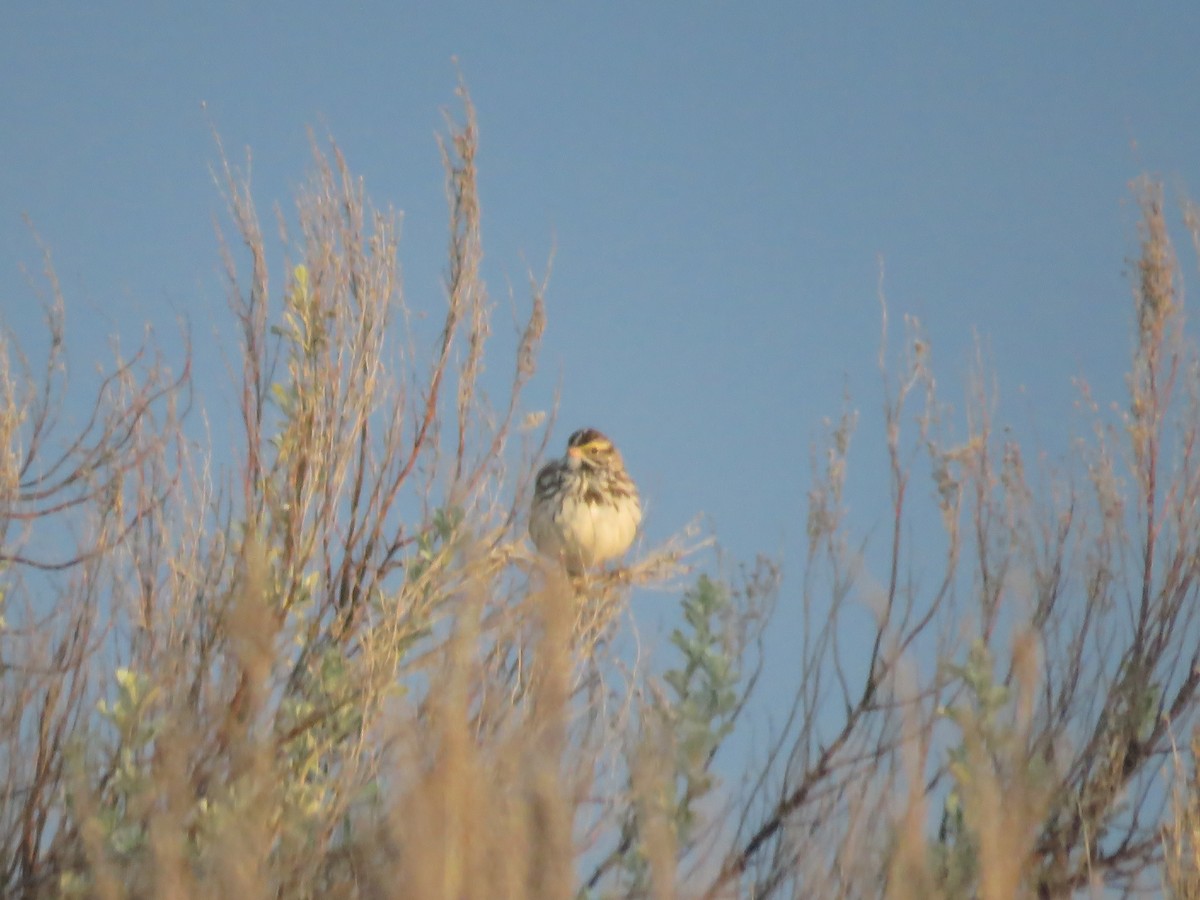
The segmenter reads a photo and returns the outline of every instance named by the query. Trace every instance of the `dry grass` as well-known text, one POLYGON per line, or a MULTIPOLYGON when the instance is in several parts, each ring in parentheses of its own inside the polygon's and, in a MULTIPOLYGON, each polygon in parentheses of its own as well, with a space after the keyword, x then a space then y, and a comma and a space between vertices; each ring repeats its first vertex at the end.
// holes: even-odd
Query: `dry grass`
POLYGON ((1182 900, 1193 900, 1200 897, 1200 782, 1197 769, 1200 747, 1200 729, 1194 729, 1189 747, 1176 753, 1174 764, 1177 779, 1172 796, 1171 814, 1163 825, 1164 865, 1163 880, 1168 896, 1182 900))
POLYGON ((929 346, 911 319, 898 363, 883 340, 888 529, 880 547, 850 533, 845 508, 857 412, 847 407, 813 460, 805 565, 793 593, 806 625, 794 638, 792 698, 737 780, 718 777, 717 754, 744 721, 780 579, 768 560, 709 579, 688 574, 705 541, 690 529, 619 568, 573 582, 530 555, 523 533, 528 490, 551 426, 523 404, 546 320, 544 279, 531 278, 507 397, 489 402, 481 386, 492 343, 491 303, 483 280, 474 111, 464 91, 462 121, 449 120, 442 145, 450 223, 445 292, 430 345, 417 338, 399 277, 397 217, 374 208, 338 150, 314 148, 312 178, 279 228, 287 270, 274 274, 248 181, 225 160, 218 173, 234 227, 223 249, 240 348, 240 443, 231 470, 181 436, 192 390, 188 362, 170 367, 148 347, 115 363, 95 395, 94 418, 76 433, 62 430, 64 305, 47 260, 50 362, 36 372, 10 342, 0 346, 0 561, 4 619, 0 631, 0 891, 7 896, 549 898, 573 897, 1046 897, 1165 888, 1174 897, 1198 896, 1196 746, 1175 747, 1172 735, 1195 734, 1200 668, 1200 470, 1193 455, 1200 422, 1200 368, 1183 332, 1182 295, 1160 189, 1148 181, 1136 187, 1143 218, 1128 403, 1115 422, 1082 390, 1090 430, 1066 471, 1027 471, 1023 449, 995 427, 996 394, 980 364, 958 417, 939 399, 929 346), (623 656, 633 588, 679 592, 680 628, 652 659, 623 656))

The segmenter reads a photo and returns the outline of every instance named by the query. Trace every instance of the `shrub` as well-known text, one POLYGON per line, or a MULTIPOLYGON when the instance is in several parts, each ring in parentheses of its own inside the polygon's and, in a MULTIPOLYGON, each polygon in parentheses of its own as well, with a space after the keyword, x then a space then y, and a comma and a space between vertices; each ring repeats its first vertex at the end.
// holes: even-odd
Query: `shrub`
POLYGON ((1138 184, 1143 216, 1128 406, 1114 422, 1082 391, 1093 426, 1064 467, 1027 471, 1023 448, 993 425, 994 397, 976 373, 961 439, 935 388, 930 349, 911 319, 899 364, 883 354, 889 535, 880 549, 850 532, 844 501, 857 413, 849 407, 831 428, 809 492, 806 566, 794 591, 807 625, 796 637, 794 699, 761 758, 742 752, 743 782, 720 779, 716 763, 760 678, 763 631, 782 588, 778 567, 766 559, 722 577, 688 574, 705 542, 688 529, 658 548, 639 548, 631 564, 575 582, 530 555, 523 534, 530 481, 553 421, 523 406, 546 320, 544 281, 531 277, 507 396, 493 405, 480 387, 492 344, 490 303, 482 277, 474 111, 464 90, 462 122, 449 122, 442 147, 450 214, 444 307, 427 348, 399 281, 396 217, 373 207, 336 147, 313 146, 313 173, 282 233, 283 276, 276 285, 248 181, 226 161, 219 170, 237 240, 223 245, 231 311, 240 336, 239 445, 227 471, 218 454, 183 437, 192 395, 190 358, 169 365, 150 345, 115 363, 96 391, 91 418, 75 434, 62 426, 64 305, 47 259, 49 364, 37 374, 11 342, 0 346, 1 763, 0 883, 6 896, 564 897, 720 896, 1059 897, 1104 886, 1196 896, 1195 696, 1200 677, 1195 588, 1200 556, 1197 376, 1159 187, 1138 184), (629 660, 619 651, 634 587, 679 590, 679 625, 655 660, 629 660))

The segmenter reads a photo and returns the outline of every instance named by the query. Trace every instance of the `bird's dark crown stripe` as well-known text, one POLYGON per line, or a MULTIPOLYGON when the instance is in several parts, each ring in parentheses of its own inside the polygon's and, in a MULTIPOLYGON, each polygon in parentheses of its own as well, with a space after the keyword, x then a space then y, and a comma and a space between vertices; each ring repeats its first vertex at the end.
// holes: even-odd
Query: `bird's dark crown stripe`
POLYGON ((608 440, 603 434, 597 430, 592 428, 585 428, 576 431, 569 437, 568 444, 569 447, 575 447, 582 446, 598 439, 608 440))

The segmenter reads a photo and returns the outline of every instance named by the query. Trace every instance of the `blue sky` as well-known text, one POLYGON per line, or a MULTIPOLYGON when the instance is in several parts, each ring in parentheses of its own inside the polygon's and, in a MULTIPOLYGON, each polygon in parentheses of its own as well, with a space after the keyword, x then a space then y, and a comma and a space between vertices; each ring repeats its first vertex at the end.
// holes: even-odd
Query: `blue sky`
MULTIPOLYGON (((562 404, 556 448, 577 425, 598 425, 618 441, 649 502, 648 536, 657 540, 704 511, 733 558, 781 553, 794 586, 799 579, 810 449, 848 386, 863 417, 851 470, 855 523, 868 530, 886 519, 877 355, 880 258, 893 317, 910 311, 926 322, 945 399, 959 403, 977 333, 995 366, 1003 419, 1034 426, 1049 453, 1068 447, 1074 375, 1089 379, 1102 399, 1120 399, 1131 317, 1126 260, 1137 251, 1129 181, 1145 170, 1162 176, 1173 196, 1200 184, 1200 6, 1180 3, 584 3, 295 3, 9 4, 0 21, 0 319, 31 350, 41 345, 40 310, 18 267, 39 263, 23 214, 53 251, 68 302, 68 336, 78 374, 107 359, 109 336, 134 344, 148 321, 167 339, 183 314, 203 344, 198 389, 209 406, 230 385, 216 348, 231 337, 212 222, 224 209, 210 174, 215 127, 234 157, 250 146, 259 209, 287 203, 308 168, 307 126, 334 136, 375 201, 405 211, 401 252, 411 304, 435 310, 441 301, 445 211, 435 132, 454 101, 455 56, 479 111, 487 279, 500 302, 555 250, 543 368, 530 400, 547 405, 561 377, 562 404)), ((1185 277, 1196 271, 1184 247, 1185 277)))

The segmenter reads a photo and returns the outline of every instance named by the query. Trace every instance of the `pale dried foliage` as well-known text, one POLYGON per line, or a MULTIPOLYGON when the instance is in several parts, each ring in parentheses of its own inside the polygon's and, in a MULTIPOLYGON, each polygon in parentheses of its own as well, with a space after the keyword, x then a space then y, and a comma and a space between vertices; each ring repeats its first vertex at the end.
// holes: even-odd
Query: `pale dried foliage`
POLYGON ((1197 762, 1200 758, 1200 727, 1193 728, 1189 747, 1177 749, 1173 762, 1174 773, 1177 777, 1171 800, 1171 814, 1163 828, 1164 883, 1168 896, 1182 900, 1193 900, 1200 897, 1200 773, 1197 769, 1197 762))
POLYGON ((628 566, 573 584, 530 554, 523 536, 530 478, 546 440, 517 430, 545 322, 544 284, 535 280, 516 339, 510 393, 495 407, 481 390, 493 310, 482 277, 474 110, 463 92, 464 121, 449 123, 442 147, 451 222, 444 306, 431 355, 424 348, 422 311, 409 309, 400 281, 397 215, 374 209, 338 151, 314 150, 314 174, 297 199, 293 226, 279 218, 288 274, 277 288, 248 180, 224 160, 216 178, 227 198, 238 241, 222 244, 240 345, 240 444, 233 478, 215 472, 207 455, 182 439, 179 401, 189 396, 187 364, 173 379, 162 360, 121 362, 101 386, 92 420, 72 439, 53 435, 62 348, 61 303, 51 304, 52 353, 44 376, 0 365, 6 623, 3 632, 4 893, 31 896, 257 896, 562 897, 573 890, 581 819, 598 835, 618 827, 627 796, 624 754, 637 730, 630 690, 641 669, 622 670, 612 647, 633 588, 676 586, 702 541, 688 530, 658 548, 641 548, 628 566), (36 541, 36 526, 57 516, 88 527, 75 551, 61 558, 33 552, 68 538, 36 541), (33 583, 30 572, 52 568, 68 571, 67 581, 33 583))
POLYGON ((588 897, 1049 897, 1165 888, 1174 897, 1198 896, 1196 742, 1177 748, 1174 736, 1195 733, 1200 654, 1196 585, 1200 556, 1200 368, 1184 335, 1180 278, 1158 186, 1138 184, 1143 243, 1135 269, 1135 331, 1127 407, 1114 417, 1080 388, 1087 430, 1071 463, 1028 470, 1022 447, 994 422, 999 396, 980 358, 960 417, 941 399, 920 325, 907 319, 905 356, 889 358, 886 303, 881 358, 886 397, 880 453, 891 479, 884 527, 866 539, 853 533, 847 498, 857 412, 848 406, 813 459, 805 560, 794 598, 804 622, 794 638, 793 683, 761 755, 741 751, 745 778, 720 784, 713 765, 758 679, 763 630, 779 584, 777 567, 763 561, 721 584, 701 578, 681 596, 685 628, 671 637, 676 657, 644 660, 627 609, 633 588, 682 589, 701 540, 691 528, 657 548, 638 547, 626 565, 576 580, 531 555, 524 534, 530 482, 549 435, 519 423, 554 422, 523 406, 546 321, 545 280, 531 277, 506 395, 492 402, 492 305, 483 281, 475 113, 464 91, 462 121, 448 119, 442 148, 450 222, 444 308, 412 307, 400 283, 398 216, 374 208, 338 150, 313 147, 313 175, 278 228, 287 268, 275 276, 247 178, 223 158, 217 176, 237 238, 222 243, 239 352, 235 462, 183 438, 191 372, 143 350, 111 367, 82 426, 64 425, 63 303, 47 263, 50 347, 43 372, 0 344, 0 613, 0 891, 9 896, 541 898, 588 897))
MULTIPOLYGON (((856 414, 848 411, 831 429, 822 466, 814 468, 795 702, 752 785, 729 851, 705 896, 1058 897, 1104 890, 1119 895, 1160 888, 1164 846, 1183 846, 1169 809, 1173 729, 1188 733, 1196 721, 1200 655, 1196 580, 1200 570, 1200 471, 1194 450, 1200 423, 1200 371, 1183 331, 1183 301, 1160 188, 1144 180, 1134 187, 1142 215, 1142 246, 1134 271, 1135 342, 1128 381, 1129 405, 1114 422, 1081 385, 1082 412, 1092 429, 1077 442, 1076 459, 1056 468, 1043 458, 1031 473, 1020 444, 993 424, 998 397, 980 362, 965 399, 964 434, 954 437, 954 415, 937 394, 928 345, 915 321, 907 321, 907 353, 897 368, 880 355, 887 391, 883 432, 891 474, 891 510, 885 553, 848 532, 844 495, 856 414), (922 467, 932 480, 913 492, 922 467)), ((1196 217, 1188 211, 1184 219, 1196 236, 1196 217)))

